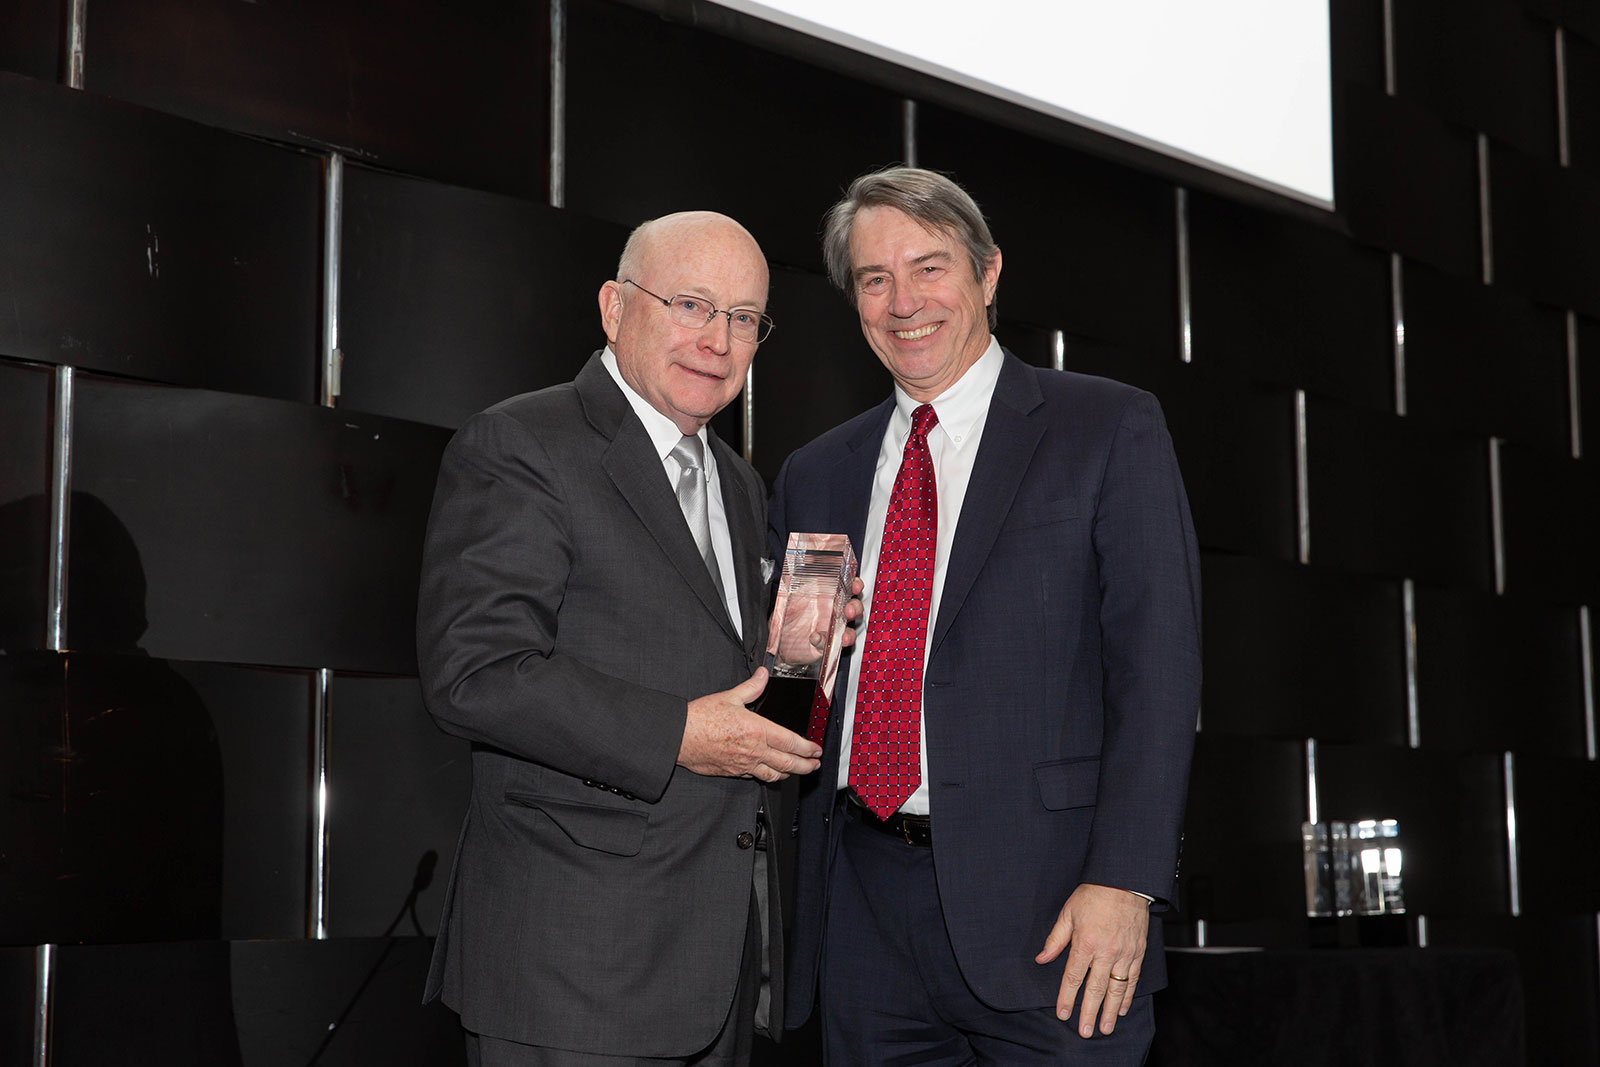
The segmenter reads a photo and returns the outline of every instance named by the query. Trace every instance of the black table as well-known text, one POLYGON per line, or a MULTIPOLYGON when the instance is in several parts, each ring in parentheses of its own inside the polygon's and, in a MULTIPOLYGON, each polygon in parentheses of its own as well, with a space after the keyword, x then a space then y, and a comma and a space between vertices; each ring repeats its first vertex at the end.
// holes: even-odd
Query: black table
POLYGON ((1304 950, 1244 950, 1168 949, 1169 987, 1155 996, 1157 1032, 1150 1067, 1189 1065, 1383 1065, 1469 1067, 1515 1067, 1526 1062, 1522 984, 1514 956, 1505 950, 1440 948, 1345 948, 1304 950))

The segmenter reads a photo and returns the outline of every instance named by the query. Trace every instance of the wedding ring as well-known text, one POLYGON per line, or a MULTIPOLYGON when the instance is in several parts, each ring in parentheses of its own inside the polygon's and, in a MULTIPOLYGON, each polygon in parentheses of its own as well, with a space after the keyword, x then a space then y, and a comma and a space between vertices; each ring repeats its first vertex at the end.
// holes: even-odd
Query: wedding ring
POLYGON ((1114 973, 1109 976, 1112 981, 1122 982, 1126 982, 1130 979, 1126 976, 1116 976, 1114 973))

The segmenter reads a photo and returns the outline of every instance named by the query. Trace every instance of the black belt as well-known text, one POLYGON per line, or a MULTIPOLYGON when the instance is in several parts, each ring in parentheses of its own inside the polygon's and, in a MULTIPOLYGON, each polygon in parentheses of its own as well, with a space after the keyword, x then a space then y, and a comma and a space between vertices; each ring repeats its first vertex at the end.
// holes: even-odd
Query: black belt
POLYGON ((840 806, 846 816, 861 825, 897 839, 907 844, 920 847, 932 847, 931 816, 912 814, 896 811, 885 819, 881 819, 848 791, 840 792, 840 806))

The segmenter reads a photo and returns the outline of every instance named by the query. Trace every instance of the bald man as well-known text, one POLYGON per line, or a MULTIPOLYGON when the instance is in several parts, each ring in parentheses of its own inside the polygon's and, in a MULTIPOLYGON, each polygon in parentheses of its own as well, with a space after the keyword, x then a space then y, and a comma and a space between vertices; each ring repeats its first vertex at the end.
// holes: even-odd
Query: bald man
POLYGON ((748 1062, 753 1028, 781 1034, 781 934, 776 851, 789 837, 771 833, 777 781, 818 768, 818 746, 746 709, 763 692, 765 491, 757 474, 705 424, 737 395, 767 330, 768 265, 750 233, 727 216, 694 211, 646 222, 626 242, 616 278, 601 285, 598 310, 608 343, 571 383, 508 399, 466 421, 443 457, 426 543, 418 617, 419 665, 427 709, 442 729, 472 742, 473 784, 426 992, 460 1012, 471 1063, 486 1065, 738 1064, 748 1062))

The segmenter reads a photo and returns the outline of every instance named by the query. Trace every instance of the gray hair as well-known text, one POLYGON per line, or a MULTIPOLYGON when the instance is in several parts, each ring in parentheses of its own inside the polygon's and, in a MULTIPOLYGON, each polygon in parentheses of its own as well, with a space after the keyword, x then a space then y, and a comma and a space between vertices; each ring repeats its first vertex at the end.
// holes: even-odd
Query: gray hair
MULTIPOLYGON (((844 197, 829 210, 823 219, 823 252, 830 279, 855 306, 857 295, 852 279, 849 243, 855 217, 862 208, 887 207, 903 212, 930 231, 947 233, 959 239, 967 252, 975 277, 981 281, 986 267, 998 250, 981 210, 969 194, 947 176, 931 170, 896 165, 858 177, 851 183, 844 197)), ((994 329, 997 322, 997 301, 992 299, 988 307, 989 328, 994 329)))

